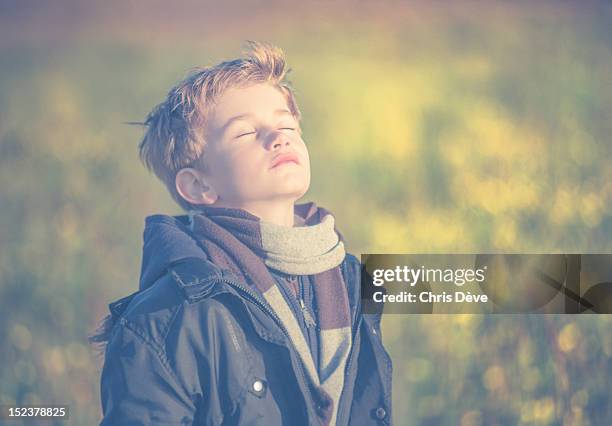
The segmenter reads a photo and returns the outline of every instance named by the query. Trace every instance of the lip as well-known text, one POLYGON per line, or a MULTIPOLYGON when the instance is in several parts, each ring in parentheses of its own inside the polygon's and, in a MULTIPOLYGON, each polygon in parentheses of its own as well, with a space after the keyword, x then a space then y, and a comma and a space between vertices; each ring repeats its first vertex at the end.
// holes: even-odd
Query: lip
POLYGON ((287 163, 292 162, 296 164, 300 164, 300 162, 298 156, 294 153, 283 153, 285 154, 280 154, 273 158, 272 162, 271 169, 283 164, 287 163))

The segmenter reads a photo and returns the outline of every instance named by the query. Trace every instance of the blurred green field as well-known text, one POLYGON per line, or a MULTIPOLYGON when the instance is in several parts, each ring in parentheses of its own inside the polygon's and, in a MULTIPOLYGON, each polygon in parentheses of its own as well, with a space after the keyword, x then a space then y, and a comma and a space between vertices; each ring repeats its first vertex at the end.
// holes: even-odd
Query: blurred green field
MULTIPOLYGON (((138 163, 137 146, 142 130, 124 122, 139 121, 190 68, 234 57, 246 39, 269 41, 285 49, 303 116, 303 128, 312 163, 312 186, 303 201, 313 200, 334 212, 351 253, 433 252, 612 253, 612 25, 612 4, 595 2, 483 3, 372 2, 363 0, 288 4, 278 1, 229 3, 213 13, 209 3, 188 2, 174 9, 161 2, 61 2, 55 7, 32 2, 0 9, 0 275, 0 405, 69 404, 72 425, 94 424, 100 419, 99 378, 101 364, 85 339, 106 312, 108 303, 137 289, 144 217, 155 213, 180 214, 161 184, 138 163)), ((394 418, 397 425, 504 425, 525 424, 602 425, 611 423, 612 332, 610 315, 586 316, 412 316, 390 315, 383 319, 383 336, 394 361, 394 418)))

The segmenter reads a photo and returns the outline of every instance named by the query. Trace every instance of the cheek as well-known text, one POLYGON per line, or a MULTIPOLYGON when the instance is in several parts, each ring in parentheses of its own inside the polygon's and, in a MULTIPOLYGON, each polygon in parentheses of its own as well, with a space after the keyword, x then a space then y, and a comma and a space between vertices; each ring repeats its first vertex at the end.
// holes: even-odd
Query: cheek
POLYGON ((215 158, 214 165, 211 169, 217 188, 220 193, 234 192, 236 188, 241 186, 241 182, 248 178, 250 171, 250 166, 249 162, 242 159, 245 157, 237 153, 230 155, 220 155, 215 158))
POLYGON ((299 151, 303 158, 309 161, 309 153, 306 145, 304 141, 300 138, 296 143, 296 149, 299 151))
POLYGON ((227 159, 225 166, 227 177, 226 181, 230 181, 229 184, 235 187, 252 186, 254 180, 260 175, 264 165, 256 153, 250 152, 240 152, 227 159))

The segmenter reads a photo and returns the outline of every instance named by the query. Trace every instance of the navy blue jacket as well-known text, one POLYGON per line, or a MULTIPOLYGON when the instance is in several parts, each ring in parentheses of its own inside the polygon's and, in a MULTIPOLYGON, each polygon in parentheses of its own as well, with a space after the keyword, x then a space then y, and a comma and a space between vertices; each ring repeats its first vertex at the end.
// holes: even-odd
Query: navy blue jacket
MULTIPOLYGON (((321 396, 308 384, 300 359, 274 313, 260 295, 234 274, 211 263, 186 228, 187 217, 155 216, 147 217, 140 290, 110 304, 113 325, 105 352, 105 360, 101 378, 101 389, 103 416, 101 425, 322 425, 321 396)), ((337 425, 391 425, 391 361, 382 344, 380 330, 380 316, 362 314, 360 307, 360 262, 348 253, 341 266, 347 287, 353 323, 353 346, 347 363, 345 385, 340 402, 337 425)))

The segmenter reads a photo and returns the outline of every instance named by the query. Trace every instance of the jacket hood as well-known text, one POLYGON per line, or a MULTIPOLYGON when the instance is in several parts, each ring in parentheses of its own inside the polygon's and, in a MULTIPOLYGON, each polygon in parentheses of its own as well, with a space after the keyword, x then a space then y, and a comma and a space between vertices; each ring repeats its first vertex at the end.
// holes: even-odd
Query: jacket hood
POLYGON ((207 261, 206 254, 194 238, 189 229, 189 217, 185 215, 180 216, 152 215, 145 218, 145 228, 143 234, 143 251, 139 286, 139 290, 144 290, 165 274, 168 269, 172 264, 185 258, 199 258, 207 261))

